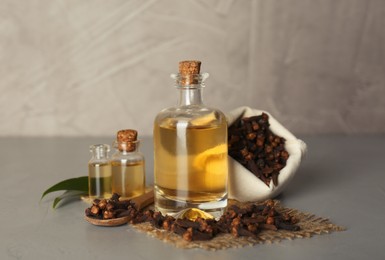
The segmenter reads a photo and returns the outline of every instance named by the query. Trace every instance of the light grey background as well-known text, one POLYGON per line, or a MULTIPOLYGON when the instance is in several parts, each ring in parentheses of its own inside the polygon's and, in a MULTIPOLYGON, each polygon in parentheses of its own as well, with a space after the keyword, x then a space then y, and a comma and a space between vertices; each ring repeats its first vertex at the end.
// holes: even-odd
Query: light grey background
POLYGON ((160 109, 176 104, 176 94, 169 74, 177 71, 177 61, 184 59, 200 59, 203 63, 202 70, 211 73, 204 94, 206 103, 226 112, 243 105, 267 110, 295 134, 342 133, 385 133, 385 1, 377 0, 255 0, 251 1, 213 0, 186 1, 170 0, 159 1, 153 0, 84 0, 32 0, 26 1, 0 0, 0 136, 111 136, 121 128, 137 128, 141 135, 152 135, 152 120, 160 109))

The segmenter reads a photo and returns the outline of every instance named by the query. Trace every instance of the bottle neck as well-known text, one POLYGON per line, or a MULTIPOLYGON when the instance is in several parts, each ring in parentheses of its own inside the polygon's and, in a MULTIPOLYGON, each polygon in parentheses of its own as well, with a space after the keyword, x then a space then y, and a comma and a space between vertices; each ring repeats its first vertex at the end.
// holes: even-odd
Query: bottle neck
POLYGON ((203 104, 202 93, 202 88, 200 87, 193 87, 195 88, 189 87, 177 87, 178 93, 179 93, 178 98, 178 106, 186 106, 197 105, 201 105, 203 104))
POLYGON ((97 160, 105 159, 108 158, 108 153, 110 150, 110 146, 105 144, 98 144, 96 145, 91 145, 90 148, 90 152, 92 153, 92 157, 97 160))
POLYGON ((173 78, 176 82, 176 88, 179 93, 178 98, 178 106, 184 106, 201 105, 203 104, 202 95, 202 90, 205 86, 204 81, 209 77, 209 73, 204 73, 200 74, 171 74, 171 78, 173 78))
POLYGON ((127 142, 123 142, 115 141, 113 144, 117 151, 124 154, 138 152, 139 150, 140 140, 135 140, 137 141, 127 142))

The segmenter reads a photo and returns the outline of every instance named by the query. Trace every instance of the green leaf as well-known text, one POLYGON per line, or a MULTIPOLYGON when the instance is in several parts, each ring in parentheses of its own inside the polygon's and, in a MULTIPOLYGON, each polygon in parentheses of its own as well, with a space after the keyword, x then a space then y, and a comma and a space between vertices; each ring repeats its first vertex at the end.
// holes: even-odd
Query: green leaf
POLYGON ((62 190, 71 191, 80 191, 84 193, 88 193, 88 176, 83 176, 81 177, 68 179, 60 182, 47 189, 42 195, 41 199, 49 193, 58 191, 62 190))
POLYGON ((60 201, 64 200, 69 201, 75 199, 80 199, 78 198, 82 195, 88 194, 83 191, 69 190, 68 190, 65 192, 60 196, 55 198, 55 199, 52 206, 53 208, 57 208, 56 207, 60 201))

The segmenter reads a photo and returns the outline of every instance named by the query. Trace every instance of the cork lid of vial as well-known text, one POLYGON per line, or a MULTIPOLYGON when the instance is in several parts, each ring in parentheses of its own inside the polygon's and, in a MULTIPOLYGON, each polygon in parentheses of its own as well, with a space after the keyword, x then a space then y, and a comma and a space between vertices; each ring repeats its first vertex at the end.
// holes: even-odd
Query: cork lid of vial
POLYGON ((126 151, 128 152, 133 151, 136 149, 137 135, 137 131, 132 129, 124 129, 126 130, 121 130, 117 132, 117 137, 118 149, 121 151, 126 151))
POLYGON ((180 61, 179 64, 179 73, 181 77, 181 81, 182 85, 197 84, 198 82, 196 75, 200 73, 201 61, 195 60, 187 60, 185 61, 180 61))
POLYGON ((201 61, 195 60, 187 60, 185 61, 180 61, 179 64, 179 73, 183 75, 199 74, 200 73, 201 61))

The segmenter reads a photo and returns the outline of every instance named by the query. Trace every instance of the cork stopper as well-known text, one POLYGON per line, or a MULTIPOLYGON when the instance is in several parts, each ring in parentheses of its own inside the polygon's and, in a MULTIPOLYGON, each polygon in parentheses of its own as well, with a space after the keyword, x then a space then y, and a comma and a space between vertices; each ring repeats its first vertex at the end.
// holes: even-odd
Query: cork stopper
POLYGON ((196 76, 196 75, 200 73, 201 61, 193 60, 186 60, 188 61, 183 61, 179 62, 179 73, 181 77, 181 84, 184 85, 194 84, 198 84, 198 80, 196 76))
POLYGON ((121 151, 125 151, 130 152, 135 150, 136 149, 137 135, 137 131, 132 129, 127 129, 125 130, 121 130, 117 132, 117 137, 118 149, 121 151))
POLYGON ((200 72, 201 61, 193 60, 191 61, 183 61, 179 62, 179 73, 183 75, 199 74, 200 72))

